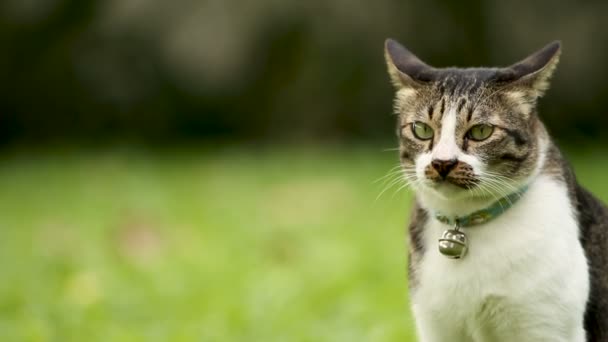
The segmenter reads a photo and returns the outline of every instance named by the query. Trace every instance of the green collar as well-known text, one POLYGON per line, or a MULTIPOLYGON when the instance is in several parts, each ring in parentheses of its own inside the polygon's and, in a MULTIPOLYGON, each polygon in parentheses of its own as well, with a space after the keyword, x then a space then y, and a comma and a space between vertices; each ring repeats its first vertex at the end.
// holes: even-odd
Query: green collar
POLYGON ((434 215, 437 220, 448 225, 456 227, 468 227, 483 224, 499 216, 515 204, 527 190, 527 186, 520 190, 498 200, 488 207, 477 211, 465 216, 459 217, 449 217, 438 212, 434 215))

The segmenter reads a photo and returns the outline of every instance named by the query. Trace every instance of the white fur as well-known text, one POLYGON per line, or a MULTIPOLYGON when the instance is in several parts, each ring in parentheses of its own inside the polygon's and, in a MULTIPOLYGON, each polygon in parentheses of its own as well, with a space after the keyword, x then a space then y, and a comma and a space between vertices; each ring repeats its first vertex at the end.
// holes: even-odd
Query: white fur
POLYGON ((437 144, 433 149, 432 154, 433 159, 446 160, 455 159, 462 153, 456 142, 455 134, 457 121, 457 115, 456 110, 453 108, 446 113, 442 119, 440 138, 437 144))
MULTIPOLYGON (((500 341, 529 342, 533 341, 572 342, 585 341, 583 319, 589 288, 587 261, 578 239, 578 227, 565 184, 547 175, 538 173, 546 157, 541 153, 535 173, 528 180, 529 188, 522 198, 503 214, 481 226, 462 228, 469 240, 469 252, 462 260, 449 259, 439 253, 437 245, 442 232, 451 228, 430 217, 423 234, 424 254, 415 266, 416 284, 411 294, 420 342, 479 342, 500 341)), ((461 215, 466 215, 488 204, 451 199, 441 195, 440 191, 423 186, 417 190, 421 205, 431 212, 440 209, 456 208, 461 215)), ((430 153, 421 157, 416 161, 423 163, 433 157, 430 153)), ((541 152, 545 149, 545 144, 541 144, 541 152)), ((462 158, 462 150, 456 153, 462 158)))

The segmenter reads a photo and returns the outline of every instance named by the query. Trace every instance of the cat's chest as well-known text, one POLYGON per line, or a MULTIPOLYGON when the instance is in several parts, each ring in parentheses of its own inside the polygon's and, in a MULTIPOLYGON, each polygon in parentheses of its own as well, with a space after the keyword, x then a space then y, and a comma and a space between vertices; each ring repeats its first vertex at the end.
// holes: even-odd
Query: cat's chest
POLYGON ((414 306, 422 307, 439 318, 444 315, 461 316, 462 320, 472 319, 490 305, 532 306, 542 304, 542 297, 548 293, 557 293, 569 285, 562 281, 568 277, 586 278, 585 257, 578 241, 578 227, 572 211, 566 189, 557 182, 549 179, 539 179, 530 188, 527 195, 501 216, 481 226, 463 229, 469 239, 469 250, 464 258, 456 260, 447 258, 438 252, 438 240, 449 227, 431 218, 424 230, 424 255, 414 267, 417 277, 417 285, 412 291, 412 299, 414 306))

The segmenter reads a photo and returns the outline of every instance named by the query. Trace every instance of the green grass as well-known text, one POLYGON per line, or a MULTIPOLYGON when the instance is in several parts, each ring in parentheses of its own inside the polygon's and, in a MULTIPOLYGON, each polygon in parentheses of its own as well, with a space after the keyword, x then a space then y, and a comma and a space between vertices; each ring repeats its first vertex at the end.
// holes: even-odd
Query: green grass
MULTIPOLYGON (((3 156, 0 168, 0 341, 414 341, 413 322, 407 302, 405 225, 411 196, 403 192, 395 195, 389 191, 376 201, 383 184, 373 183, 397 163, 395 153, 376 148, 336 149, 281 149, 271 150, 248 148, 165 151, 157 153, 120 149, 74 153, 22 153, 3 156)), ((608 161, 594 153, 574 156, 580 178, 606 200, 608 189, 603 175, 608 161)))

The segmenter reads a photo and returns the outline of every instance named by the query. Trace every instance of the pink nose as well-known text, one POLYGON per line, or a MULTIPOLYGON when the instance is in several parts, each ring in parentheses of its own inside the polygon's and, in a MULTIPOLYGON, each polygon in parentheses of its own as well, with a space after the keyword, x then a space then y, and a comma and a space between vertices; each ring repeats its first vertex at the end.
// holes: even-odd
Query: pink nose
POLYGON ((433 167, 439 174, 443 179, 445 179, 458 163, 458 160, 454 159, 446 160, 433 159, 431 163, 433 167))

